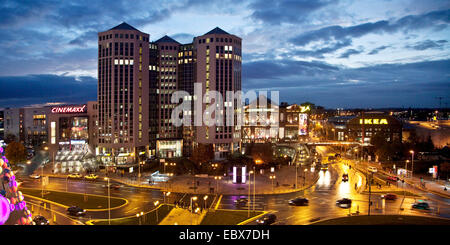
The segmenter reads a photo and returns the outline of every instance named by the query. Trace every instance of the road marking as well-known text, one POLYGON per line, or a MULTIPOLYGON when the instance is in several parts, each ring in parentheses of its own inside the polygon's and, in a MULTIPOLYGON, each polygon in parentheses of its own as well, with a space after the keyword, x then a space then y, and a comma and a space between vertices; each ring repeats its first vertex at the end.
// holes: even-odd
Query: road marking
POLYGON ((215 207, 215 210, 217 210, 221 201, 221 200, 223 196, 224 195, 220 195, 219 200, 218 199, 217 203, 215 207))

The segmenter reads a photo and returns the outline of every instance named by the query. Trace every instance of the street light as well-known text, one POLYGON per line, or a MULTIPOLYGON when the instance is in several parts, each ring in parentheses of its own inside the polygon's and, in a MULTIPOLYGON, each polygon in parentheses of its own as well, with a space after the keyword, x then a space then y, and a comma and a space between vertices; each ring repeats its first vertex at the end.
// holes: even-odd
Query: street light
POLYGON ((207 194, 206 196, 204 196, 203 200, 204 198, 204 202, 205 210, 207 208, 206 201, 208 198, 207 194))
POLYGON ((272 193, 274 190, 274 179, 277 177, 275 175, 271 175, 270 178, 272 181, 272 193))
POLYGON ((110 221, 111 217, 110 213, 111 209, 110 208, 110 179, 107 177, 105 177, 104 180, 107 180, 108 194, 108 223, 110 226, 110 221))
POLYGON ((411 179, 413 179, 413 175, 414 165, 414 151, 412 150, 410 150, 410 152, 412 155, 411 160, 412 164, 411 171, 411 179))
MULTIPOLYGON (((156 209, 156 220, 158 224, 158 209, 156 209)), ((159 203, 159 201, 155 201, 154 204, 155 207, 157 207, 159 203)))
POLYGON ((304 180, 303 187, 306 183, 305 184, 306 181, 306 175, 308 170, 306 167, 304 170, 304 177, 303 175, 304 180))
POLYGON ((219 180, 223 177, 219 176, 215 176, 214 178, 216 181, 216 190, 217 188, 216 192, 219 193, 219 189, 218 180, 219 180))
POLYGON ((249 191, 247 192, 249 192, 248 197, 249 201, 248 210, 248 218, 250 215, 251 199, 251 174, 255 173, 253 171, 249 171, 248 187, 249 191))

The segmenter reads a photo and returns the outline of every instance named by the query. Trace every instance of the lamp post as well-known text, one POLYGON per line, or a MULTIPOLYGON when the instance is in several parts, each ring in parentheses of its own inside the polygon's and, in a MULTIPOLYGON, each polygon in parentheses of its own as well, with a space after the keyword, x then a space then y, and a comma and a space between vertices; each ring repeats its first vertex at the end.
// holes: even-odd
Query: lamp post
POLYGON ((295 189, 299 188, 298 187, 298 165, 296 161, 295 165, 296 165, 295 169, 296 167, 295 180, 295 189))
POLYGON ((219 176, 216 176, 214 177, 216 181, 216 187, 217 191, 216 189, 217 195, 219 193, 219 189, 218 180, 219 180, 223 177, 219 176))
MULTIPOLYGON (((156 207, 156 222, 158 223, 158 209, 156 207)), ((154 204, 154 206, 157 207, 159 203, 159 201, 155 201, 154 204)))
POLYGON ((254 174, 253 177, 254 175, 253 182, 253 201, 254 199, 253 204, 253 212, 255 212, 255 202, 256 184, 255 180, 257 179, 255 179, 256 173, 256 169, 254 165, 253 170, 254 174))
POLYGON ((414 151, 412 150, 410 150, 411 155, 412 153, 411 160, 412 165, 411 170, 411 179, 413 179, 413 175, 414 165, 414 151))
POLYGON ((305 167, 304 172, 303 179, 304 177, 303 187, 306 183, 306 176, 308 169, 306 168, 305 167))
POLYGON ((249 191, 247 192, 249 192, 248 197, 249 201, 248 210, 248 218, 250 215, 251 199, 251 174, 255 173, 253 171, 249 171, 248 187, 249 191))
POLYGON ((272 181, 272 193, 274 190, 274 179, 277 177, 275 175, 271 175, 270 178, 272 181))
POLYGON ((110 213, 111 215, 110 210, 111 212, 110 205, 110 179, 107 177, 103 178, 106 180, 107 180, 108 194, 108 224, 110 225, 111 216, 110 213))
POLYGON ((409 162, 409 160, 407 160, 406 159, 405 164, 406 176, 407 174, 407 166, 409 162))
POLYGON ((204 196, 203 200, 204 198, 204 205, 206 211, 207 208, 206 201, 208 198, 207 194, 206 196, 204 196))
MULTIPOLYGON (((197 197, 195 196, 193 197, 191 197, 190 200, 190 209, 192 213, 193 211, 192 203, 193 199, 195 202, 197 199, 197 197)), ((191 218, 191 226, 193 224, 193 220, 191 218)))

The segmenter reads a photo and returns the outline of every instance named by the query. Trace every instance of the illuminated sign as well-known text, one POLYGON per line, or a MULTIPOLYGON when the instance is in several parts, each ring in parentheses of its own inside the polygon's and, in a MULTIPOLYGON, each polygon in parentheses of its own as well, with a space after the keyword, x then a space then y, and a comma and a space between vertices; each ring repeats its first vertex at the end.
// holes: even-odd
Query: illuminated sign
POLYGON ((298 134, 301 135, 307 135, 307 116, 308 118, 307 114, 303 113, 301 114, 299 114, 299 130, 298 134))
POLYGON ((386 124, 386 125, 388 124, 387 119, 360 119, 360 124, 376 124, 374 125, 386 124))
POLYGON ((302 106, 300 107, 301 109, 302 114, 303 113, 309 111, 310 111, 310 106, 309 105, 307 106, 302 106))
POLYGON ((51 110, 52 113, 85 113, 86 111, 86 105, 82 105, 84 106, 71 106, 57 107, 53 107, 51 110))

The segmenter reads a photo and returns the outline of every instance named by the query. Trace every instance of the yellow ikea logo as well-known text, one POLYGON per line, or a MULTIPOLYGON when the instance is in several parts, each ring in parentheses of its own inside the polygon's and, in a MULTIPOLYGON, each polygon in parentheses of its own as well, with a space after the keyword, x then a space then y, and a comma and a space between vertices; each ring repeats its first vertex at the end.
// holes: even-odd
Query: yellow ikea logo
POLYGON ((382 124, 388 124, 387 119, 360 119, 360 124, 373 124, 377 125, 382 124))

